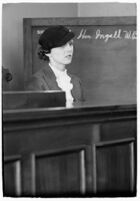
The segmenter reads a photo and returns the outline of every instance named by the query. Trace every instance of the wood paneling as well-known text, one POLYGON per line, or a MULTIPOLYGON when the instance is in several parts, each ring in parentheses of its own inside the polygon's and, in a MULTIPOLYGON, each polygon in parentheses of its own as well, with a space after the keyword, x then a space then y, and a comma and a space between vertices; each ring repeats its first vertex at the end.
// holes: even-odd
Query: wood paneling
POLYGON ((41 196, 55 196, 59 195, 63 196, 76 195, 84 194, 86 189, 85 176, 85 151, 83 150, 78 150, 72 151, 67 150, 59 152, 54 152, 50 154, 45 154, 35 157, 35 169, 36 195, 41 196))
POLYGON ((14 156, 14 157, 5 158, 4 160, 3 183, 3 194, 7 196, 20 196, 22 192, 21 191, 21 162, 18 156, 14 156))
POLYGON ((100 196, 108 194, 108 192, 110 192, 110 196, 118 195, 127 195, 127 196, 133 192, 134 192, 134 169, 135 171, 134 162, 134 139, 128 139, 118 142, 106 143, 98 146, 97 144, 96 149, 96 159, 97 167, 96 165, 97 183, 97 192, 100 196))
POLYGON ((3 92, 2 95, 3 102, 2 106, 4 110, 17 109, 37 108, 56 107, 62 107, 66 105, 65 103, 66 101, 65 96, 65 92, 61 91, 57 91, 53 90, 55 91, 21 91, 3 92))
POLYGON ((102 124, 100 128, 100 132, 102 133, 101 136, 101 141, 105 141, 118 139, 122 139, 127 137, 128 138, 133 136, 134 138, 135 136, 137 126, 136 123, 138 123, 134 120, 130 121, 129 120, 129 124, 128 126, 128 121, 117 121, 115 122, 102 124))
POLYGON ((134 105, 128 106, 89 107, 67 109, 63 108, 50 109, 14 110, 3 111, 3 129, 4 177, 4 196, 10 196, 49 197, 78 196, 82 197, 95 196, 136 196, 137 157, 136 148, 137 144, 136 121, 136 108, 134 105))

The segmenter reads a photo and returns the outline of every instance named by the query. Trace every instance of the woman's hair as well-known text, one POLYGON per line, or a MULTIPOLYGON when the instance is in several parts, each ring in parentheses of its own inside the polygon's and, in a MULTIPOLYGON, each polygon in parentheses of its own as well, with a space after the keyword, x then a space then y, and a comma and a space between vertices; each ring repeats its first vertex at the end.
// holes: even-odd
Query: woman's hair
POLYGON ((38 49, 38 53, 39 59, 47 61, 49 61, 49 57, 45 54, 48 53, 49 53, 49 52, 43 49, 41 45, 38 49))

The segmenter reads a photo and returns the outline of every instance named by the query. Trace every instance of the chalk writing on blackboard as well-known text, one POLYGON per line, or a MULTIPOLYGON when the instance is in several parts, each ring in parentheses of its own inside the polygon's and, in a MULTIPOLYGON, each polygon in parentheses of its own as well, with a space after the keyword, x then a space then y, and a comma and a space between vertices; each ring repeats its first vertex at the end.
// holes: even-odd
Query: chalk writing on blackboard
MULTIPOLYGON (((137 35, 136 30, 130 31, 132 30, 127 30, 117 29, 110 33, 104 33, 103 30, 100 29, 94 30, 95 31, 91 34, 87 34, 87 29, 84 29, 84 28, 80 30, 77 37, 78 40, 82 39, 83 40, 89 40, 93 39, 98 40, 103 40, 105 43, 109 41, 109 39, 126 39, 135 40, 137 39, 137 35)), ((37 34, 39 35, 43 33, 45 31, 43 30, 37 30, 37 34)))
POLYGON ((82 29, 77 37, 77 39, 92 39, 92 36, 87 34, 87 30, 86 29, 82 29))
POLYGON ((104 33, 99 29, 96 30, 95 34, 95 38, 94 36, 94 35, 91 35, 87 34, 87 30, 85 29, 81 29, 81 30, 78 36, 77 35, 77 39, 92 39, 94 37, 95 40, 99 39, 97 40, 102 39, 105 41, 103 42, 108 42, 109 39, 122 39, 122 38, 126 39, 130 39, 135 40, 137 36, 136 33, 136 31, 123 30, 121 29, 116 30, 112 33, 104 33))

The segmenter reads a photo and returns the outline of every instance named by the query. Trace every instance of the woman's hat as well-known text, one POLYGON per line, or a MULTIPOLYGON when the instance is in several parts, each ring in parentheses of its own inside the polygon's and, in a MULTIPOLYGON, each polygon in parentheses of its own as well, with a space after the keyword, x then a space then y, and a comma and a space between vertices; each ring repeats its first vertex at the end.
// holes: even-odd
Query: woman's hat
POLYGON ((43 49, 49 53, 52 48, 59 47, 64 45, 76 35, 69 29, 64 26, 60 25, 57 26, 49 26, 43 33, 40 37, 39 39, 39 43, 42 47, 43 49))

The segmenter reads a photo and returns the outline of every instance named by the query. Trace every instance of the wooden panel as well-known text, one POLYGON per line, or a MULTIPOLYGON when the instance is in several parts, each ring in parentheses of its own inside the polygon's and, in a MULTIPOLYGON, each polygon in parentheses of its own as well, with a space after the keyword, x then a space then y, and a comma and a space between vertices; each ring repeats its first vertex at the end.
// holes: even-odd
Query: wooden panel
POLYGON ((51 154, 47 154, 40 155, 36 157, 35 165, 36 187, 36 195, 39 196, 61 196, 59 195, 66 196, 81 195, 85 193, 86 188, 85 175, 85 151, 83 150, 69 151, 65 151, 59 153, 55 152, 51 154))
POLYGON ((3 92, 2 96, 3 100, 3 102, 2 106, 4 110, 19 109, 23 109, 40 108, 57 107, 61 107, 65 106, 65 101, 66 103, 65 97, 65 93, 62 91, 24 91, 13 91, 11 92, 3 92))
POLYGON ((121 121, 111 122, 107 122, 105 123, 100 126, 101 136, 101 141, 105 141, 119 139, 127 138, 132 137, 136 137, 136 126, 137 128, 136 123, 138 123, 134 120, 129 120, 125 121, 121 121))
POLYGON ((134 141, 130 140, 124 140, 124 141, 108 143, 97 146, 96 147, 96 160, 97 188, 97 194, 100 196, 105 195, 109 195, 109 196, 113 195, 117 196, 134 194, 134 182, 135 174, 134 176, 135 166, 135 162, 134 145, 134 141))
POLYGON ((136 190, 136 105, 127 105, 125 106, 91 107, 87 107, 66 109, 55 109, 50 110, 46 108, 42 109, 24 110, 12 110, 4 111, 3 116, 3 137, 4 143, 3 150, 4 156, 8 156, 11 158, 5 161, 4 169, 5 175, 5 192, 10 194, 28 196, 32 197, 37 196, 43 197, 62 196, 100 196, 104 195, 109 196, 114 195, 118 196, 126 194, 132 196, 136 190), (20 166, 19 158, 14 158, 11 156, 19 154, 22 158, 22 169, 20 166), (21 168, 22 174, 22 183, 19 173, 21 168), (21 188, 15 190, 17 185, 21 188))
POLYGON ((20 196, 21 194, 21 164, 20 160, 17 159, 17 161, 15 158, 9 157, 9 159, 5 159, 4 166, 3 184, 3 190, 4 196, 20 196))

